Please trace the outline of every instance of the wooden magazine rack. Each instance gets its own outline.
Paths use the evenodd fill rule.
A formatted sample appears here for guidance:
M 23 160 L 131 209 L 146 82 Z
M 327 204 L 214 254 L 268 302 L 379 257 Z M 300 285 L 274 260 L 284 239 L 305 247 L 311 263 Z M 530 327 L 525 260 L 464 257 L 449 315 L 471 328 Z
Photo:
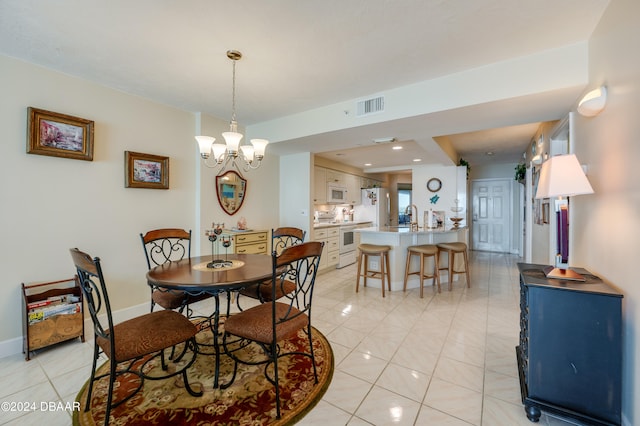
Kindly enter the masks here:
M 23 351 L 26 361 L 30 360 L 30 352 L 48 347 L 58 343 L 80 337 L 84 343 L 83 295 L 77 277 L 67 279 L 30 285 L 22 283 Z

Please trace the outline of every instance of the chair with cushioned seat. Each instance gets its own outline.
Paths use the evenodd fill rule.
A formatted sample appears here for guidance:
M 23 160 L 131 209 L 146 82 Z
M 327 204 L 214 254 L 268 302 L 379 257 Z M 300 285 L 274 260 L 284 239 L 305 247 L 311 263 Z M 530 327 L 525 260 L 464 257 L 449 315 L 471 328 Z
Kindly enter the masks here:
M 450 292 L 452 289 L 453 276 L 457 274 L 466 274 L 467 287 L 470 288 L 470 281 L 468 261 L 467 246 L 464 242 L 450 242 L 448 243 L 441 243 L 437 244 L 439 255 L 444 252 L 447 253 L 447 266 L 438 268 L 441 270 L 448 270 L 449 290 Z M 463 254 L 463 260 L 464 270 L 456 270 L 454 266 L 456 254 Z
M 424 279 L 433 279 L 433 284 L 437 284 L 437 289 L 440 294 L 441 288 L 439 274 L 439 254 L 437 245 L 427 244 L 422 245 L 410 246 L 407 250 L 407 257 L 405 270 L 403 291 L 406 291 L 408 279 L 409 275 L 418 275 L 420 278 L 420 298 L 423 298 L 424 286 Z M 410 272 L 410 265 L 411 259 L 414 255 L 419 257 L 419 270 L 414 272 Z M 434 265 L 432 274 L 427 274 L 425 270 L 425 260 L 428 258 L 433 258 Z
M 109 423 L 110 410 L 128 400 L 142 388 L 145 379 L 160 380 L 181 374 L 185 388 L 193 396 L 200 396 L 203 392 L 195 392 L 190 386 L 186 372 L 196 359 L 196 347 L 195 336 L 198 330 L 193 323 L 180 313 L 170 310 L 157 311 L 142 315 L 117 324 L 113 322 L 109 298 L 99 258 L 93 258 L 74 247 L 70 251 L 76 269 L 87 308 L 94 326 L 94 354 L 85 411 L 90 409 L 92 391 L 96 382 L 108 376 L 107 402 L 105 412 L 105 425 Z M 161 356 L 163 369 L 167 370 L 163 355 L 165 349 L 181 347 L 181 354 L 175 359 L 166 375 L 158 376 L 148 376 L 145 369 L 149 361 L 157 356 Z M 136 374 L 140 381 L 138 387 L 115 403 L 113 402 L 114 384 L 117 376 L 123 374 Z M 96 377 L 97 360 L 102 352 L 109 359 L 109 373 Z M 182 359 L 190 352 L 192 357 L 183 365 Z M 152 357 L 141 364 L 136 362 L 152 354 Z
M 363 244 L 358 244 L 358 251 L 357 273 L 356 294 L 359 289 L 359 284 L 361 275 L 364 279 L 364 287 L 366 287 L 367 282 L 367 278 L 379 278 L 381 281 L 382 297 L 385 297 L 385 278 L 386 278 L 389 292 L 391 291 L 389 257 L 389 251 L 391 250 L 391 246 L 385 245 Z M 380 270 L 373 270 L 369 269 L 369 256 L 378 256 L 380 259 Z M 364 272 L 361 272 L 362 263 L 364 263 Z
M 278 255 L 286 248 L 303 243 L 306 235 L 306 231 L 293 227 L 280 227 L 272 231 L 272 251 Z M 271 283 L 270 279 L 261 283 L 246 288 L 239 291 L 239 294 L 258 300 L 262 303 L 271 301 L 272 294 Z M 276 298 L 278 299 L 295 290 L 295 282 L 286 281 L 281 288 L 276 288 Z M 239 304 L 239 297 L 238 300 L 238 309 L 242 310 Z
M 231 385 L 235 379 L 238 363 L 254 364 L 265 364 L 264 375 L 275 387 L 276 405 L 276 418 L 280 418 L 280 399 L 279 376 L 278 359 L 284 356 L 303 356 L 311 358 L 316 385 L 318 381 L 311 331 L 311 314 L 313 290 L 324 243 L 316 241 L 312 241 L 285 248 L 280 255 L 272 251 L 272 280 L 270 301 L 254 306 L 227 318 L 224 327 L 223 344 L 224 352 L 235 361 L 232 377 L 228 383 L 221 385 L 223 389 Z M 295 335 L 303 329 L 309 341 L 309 352 L 288 352 L 285 340 Z M 241 358 L 241 349 L 256 343 L 264 351 L 266 358 L 258 361 Z M 296 288 L 291 292 L 285 292 L 281 299 L 276 297 L 277 289 L 283 286 L 286 281 L 293 282 Z M 267 367 L 273 363 L 273 370 Z
M 149 270 L 156 266 L 169 262 L 181 260 L 185 258 L 190 258 L 191 236 L 191 230 L 187 231 L 183 229 L 175 228 L 162 228 L 149 231 L 143 235 L 141 232 L 140 236 L 145 254 L 147 265 Z M 198 296 L 191 296 L 181 291 L 169 290 L 161 290 L 150 286 L 151 288 L 151 311 L 152 313 L 156 304 L 160 306 L 164 309 L 183 311 L 186 306 L 188 318 L 192 315 L 187 305 L 211 296 L 207 294 L 203 294 Z

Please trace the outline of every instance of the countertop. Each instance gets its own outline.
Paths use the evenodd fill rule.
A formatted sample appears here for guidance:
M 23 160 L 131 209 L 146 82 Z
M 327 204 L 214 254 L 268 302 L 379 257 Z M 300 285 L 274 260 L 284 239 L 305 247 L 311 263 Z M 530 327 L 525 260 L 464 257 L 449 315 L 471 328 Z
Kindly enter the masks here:
M 435 228 L 433 229 L 426 229 L 421 228 L 417 231 L 411 231 L 410 227 L 401 227 L 391 226 L 389 227 L 374 227 L 362 228 L 356 229 L 356 232 L 367 233 L 376 233 L 399 234 L 423 234 L 446 233 L 455 232 L 466 229 L 466 226 L 460 226 L 456 228 L 452 227 L 453 226 Z
M 322 223 L 314 223 L 313 227 L 314 229 L 318 229 L 330 227 L 343 226 L 354 226 L 362 224 L 371 223 L 371 221 L 346 221 L 348 222 L 344 222 Z

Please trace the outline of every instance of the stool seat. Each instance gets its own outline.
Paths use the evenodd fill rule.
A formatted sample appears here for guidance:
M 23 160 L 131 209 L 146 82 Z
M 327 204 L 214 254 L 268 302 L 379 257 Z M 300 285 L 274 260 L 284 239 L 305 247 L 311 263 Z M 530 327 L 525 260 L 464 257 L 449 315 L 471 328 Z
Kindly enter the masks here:
M 449 290 L 452 290 L 453 275 L 458 274 L 465 274 L 468 288 L 470 288 L 470 281 L 468 261 L 467 250 L 467 245 L 462 242 L 450 242 L 446 243 L 439 243 L 437 246 L 439 252 L 446 252 L 448 256 L 447 262 L 449 266 L 440 267 L 439 270 L 448 270 Z M 464 268 L 463 270 L 457 270 L 454 268 L 455 254 L 463 254 Z
M 356 294 L 359 289 L 360 276 L 364 277 L 364 285 L 366 288 L 367 278 L 377 278 L 381 279 L 382 297 L 385 297 L 385 276 L 386 278 L 389 291 L 391 291 L 389 257 L 389 251 L 393 248 L 388 245 L 379 245 L 362 243 L 358 245 L 357 281 L 356 284 Z M 380 270 L 369 270 L 368 259 L 369 256 L 380 256 Z M 361 272 L 361 266 L 364 260 L 364 273 Z
M 358 244 L 358 248 L 361 252 L 369 254 L 378 253 L 386 251 L 390 251 L 392 247 L 388 245 L 384 245 L 364 244 Z
M 437 246 L 432 244 L 422 244 L 424 245 L 409 246 L 407 249 L 407 257 L 405 269 L 403 292 L 406 291 L 407 283 L 409 275 L 419 275 L 420 279 L 420 298 L 423 298 L 424 288 L 424 278 L 433 279 L 433 284 L 436 285 L 439 293 L 441 290 L 439 275 L 439 250 Z M 420 269 L 414 272 L 410 272 L 410 264 L 412 255 L 419 256 Z M 425 260 L 429 257 L 433 257 L 433 271 L 430 275 L 425 273 Z
M 436 245 L 428 244 L 423 245 L 413 246 L 408 247 L 408 251 L 417 253 L 421 253 L 427 255 L 433 255 L 437 253 L 438 249 Z
M 447 243 L 438 243 L 437 246 L 438 248 L 455 251 L 458 252 L 466 251 L 467 250 L 467 246 L 465 243 L 461 242 L 449 242 Z

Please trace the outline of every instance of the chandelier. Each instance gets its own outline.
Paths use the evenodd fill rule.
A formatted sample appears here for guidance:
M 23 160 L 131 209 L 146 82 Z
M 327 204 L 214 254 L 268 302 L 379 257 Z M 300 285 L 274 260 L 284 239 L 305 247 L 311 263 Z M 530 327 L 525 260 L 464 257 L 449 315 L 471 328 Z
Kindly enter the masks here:
M 236 62 L 242 58 L 241 52 L 234 50 L 230 50 L 226 52 L 228 58 L 232 60 L 233 66 L 232 113 L 229 131 L 222 133 L 225 143 L 215 143 L 215 138 L 208 136 L 196 136 L 195 138 L 199 145 L 200 154 L 205 165 L 212 168 L 221 166 L 221 171 L 225 169 L 229 163 L 238 167 L 238 157 L 242 160 L 240 165 L 245 172 L 251 169 L 257 169 L 261 164 L 265 151 L 268 140 L 262 139 L 251 139 L 251 145 L 239 145 L 244 135 L 237 131 L 235 91 L 235 72 Z M 214 162 L 212 164 L 207 161 L 212 155 Z

